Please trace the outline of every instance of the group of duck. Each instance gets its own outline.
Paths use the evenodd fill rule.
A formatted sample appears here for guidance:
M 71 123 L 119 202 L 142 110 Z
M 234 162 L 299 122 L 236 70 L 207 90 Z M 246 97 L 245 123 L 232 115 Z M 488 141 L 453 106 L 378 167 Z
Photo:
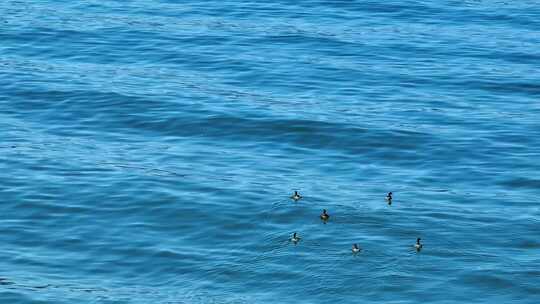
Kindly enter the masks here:
M 323 209 L 320 215 L 320 219 L 325 223 L 329 220 L 330 216 L 327 212 L 327 210 Z M 290 241 L 296 244 L 302 239 L 300 237 L 295 231 L 290 239 Z M 418 251 L 422 250 L 423 245 L 421 242 L 421 238 L 417 238 L 416 242 L 413 247 Z M 302 197 L 298 192 L 299 191 L 294 191 L 294 194 L 290 198 L 296 202 L 303 198 Z M 354 243 L 351 250 L 353 254 L 359 253 L 362 249 L 357 245 L 359 244 Z M 393 195 L 391 191 L 386 195 L 385 199 L 389 205 L 393 204 L 392 203 Z

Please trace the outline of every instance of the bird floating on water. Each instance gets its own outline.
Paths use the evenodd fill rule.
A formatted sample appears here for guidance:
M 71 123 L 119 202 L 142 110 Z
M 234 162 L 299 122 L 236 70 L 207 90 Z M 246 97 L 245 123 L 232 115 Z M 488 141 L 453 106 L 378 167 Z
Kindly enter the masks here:
M 326 209 L 323 209 L 323 211 L 321 215 L 320 214 L 320 218 L 324 221 L 327 221 L 329 218 L 330 217 L 329 214 L 328 214 Z
M 294 242 L 292 243 L 297 243 L 299 242 L 301 238 L 298 236 L 296 232 L 295 231 L 290 239 L 290 241 Z
M 291 199 L 294 199 L 292 200 L 297 201 L 301 199 L 303 197 L 297 192 L 299 191 L 294 191 L 294 193 L 291 197 Z
M 392 192 L 389 192 L 386 197 L 386 200 L 390 206 L 392 203 Z
M 420 251 L 422 249 L 423 245 L 423 244 L 420 243 L 421 238 L 417 238 L 416 244 L 414 246 L 417 251 Z
M 360 249 L 356 243 L 354 245 L 353 243 L 352 249 L 351 249 L 353 253 L 357 253 L 361 251 L 361 247 Z

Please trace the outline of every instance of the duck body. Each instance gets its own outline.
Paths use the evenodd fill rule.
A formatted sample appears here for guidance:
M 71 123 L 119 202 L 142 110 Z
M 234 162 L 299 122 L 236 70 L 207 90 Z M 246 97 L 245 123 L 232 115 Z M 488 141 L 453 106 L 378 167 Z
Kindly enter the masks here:
M 299 191 L 295 191 L 293 195 L 292 194 L 291 199 L 294 199 L 292 200 L 297 201 L 301 199 L 303 197 L 297 192 Z
M 420 243 L 421 238 L 417 238 L 417 241 L 415 245 L 414 246 L 417 251 L 419 251 L 423 248 L 423 244 Z
M 326 210 L 327 209 L 323 209 L 323 211 L 321 215 L 320 216 L 321 220 L 326 221 L 328 220 L 330 216 L 328 214 Z
M 292 241 L 294 243 L 298 243 L 301 239 L 297 234 L 295 231 L 290 239 L 290 241 Z
M 392 203 L 392 192 L 389 192 L 386 197 L 387 198 L 385 198 L 389 205 L 390 204 Z
M 353 244 L 351 251 L 354 253 L 357 253 L 361 251 L 361 247 L 360 249 L 357 244 Z

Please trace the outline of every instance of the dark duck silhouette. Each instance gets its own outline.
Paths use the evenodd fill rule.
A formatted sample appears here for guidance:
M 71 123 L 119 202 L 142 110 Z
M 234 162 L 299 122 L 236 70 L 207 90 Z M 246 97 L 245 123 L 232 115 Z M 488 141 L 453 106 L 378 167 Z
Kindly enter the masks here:
M 323 209 L 323 211 L 321 215 L 320 214 L 320 218 L 324 221 L 327 221 L 329 218 L 330 217 L 329 214 L 328 214 L 326 209 Z
M 295 201 L 297 201 L 301 199 L 303 197 L 297 192 L 299 191 L 294 191 L 294 193 L 290 198 L 294 200 Z
M 296 232 L 295 231 L 290 239 L 290 241 L 291 241 L 296 244 L 297 243 L 299 242 L 301 238 L 298 236 Z
M 419 251 L 423 248 L 423 244 L 420 243 L 421 239 L 422 238 L 417 238 L 416 244 L 414 246 L 417 251 Z
M 392 192 L 389 192 L 386 197 L 386 200 L 390 206 L 392 203 L 392 197 L 393 199 L 392 194 Z

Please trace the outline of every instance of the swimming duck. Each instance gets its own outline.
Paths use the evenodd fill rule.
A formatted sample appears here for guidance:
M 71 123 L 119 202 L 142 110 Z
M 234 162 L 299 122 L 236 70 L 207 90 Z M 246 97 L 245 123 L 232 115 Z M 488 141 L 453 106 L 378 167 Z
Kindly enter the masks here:
M 416 244 L 414 246 L 417 251 L 420 251 L 422 249 L 423 245 L 423 244 L 420 243 L 421 238 L 417 238 Z
M 391 202 L 392 204 L 392 192 L 389 192 L 386 197 L 386 200 L 390 206 Z
M 300 200 L 302 197 L 303 196 L 299 195 L 298 191 L 295 191 L 293 195 L 292 194 L 291 199 L 295 200 L 296 201 Z
M 361 247 L 360 249 L 356 243 L 354 245 L 353 243 L 352 249 L 351 249 L 353 253 L 357 253 L 361 251 Z
M 290 241 L 294 242 L 295 243 L 299 242 L 301 238 L 298 236 L 296 232 L 295 232 L 290 239 Z
M 320 218 L 324 221 L 327 221 L 329 219 L 329 215 L 327 214 L 327 210 L 325 209 L 323 209 L 323 211 L 321 215 L 320 214 Z

